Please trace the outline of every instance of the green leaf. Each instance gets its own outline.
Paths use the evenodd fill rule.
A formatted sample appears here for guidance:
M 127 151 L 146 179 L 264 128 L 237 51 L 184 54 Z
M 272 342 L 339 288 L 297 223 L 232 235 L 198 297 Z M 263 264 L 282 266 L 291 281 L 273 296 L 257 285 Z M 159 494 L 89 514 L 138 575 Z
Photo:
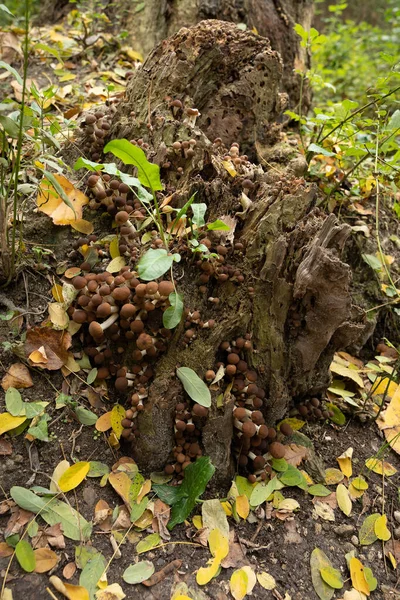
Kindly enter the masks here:
M 103 555 L 99 552 L 87 562 L 82 571 L 80 575 L 79 581 L 79 585 L 83 586 L 88 592 L 91 600 L 95 600 L 95 593 L 97 589 L 97 583 L 102 575 L 105 569 L 106 565 L 106 561 Z
M 137 554 L 143 553 L 148 551 L 159 545 L 161 542 L 161 538 L 159 534 L 158 533 L 154 533 L 147 536 L 137 544 L 136 549 Z
M 79 569 L 84 569 L 87 563 L 95 557 L 99 552 L 97 549 L 92 546 L 87 546 L 81 545 L 75 547 L 75 560 L 76 564 Z
M 134 523 L 140 518 L 146 509 L 149 502 L 149 499 L 146 495 L 140 502 L 139 504 L 135 504 L 131 505 L 131 509 L 130 518 L 131 522 Z
M 10 12 L 10 11 L 4 4 L 0 4 L 0 10 L 4 12 L 5 12 L 11 16 L 14 16 L 12 12 Z
M 332 566 L 328 558 L 324 552 L 318 548 L 315 548 L 311 554 L 310 564 L 312 581 L 315 591 L 320 599 L 321 600 L 330 600 L 335 592 L 334 588 L 327 584 L 321 576 L 321 569 L 332 568 Z
M 35 568 L 36 563 L 35 556 L 34 552 L 31 546 L 28 542 L 24 540 L 20 540 L 15 547 L 15 554 L 18 561 L 21 567 L 27 572 L 33 572 Z
M 297 486 L 303 489 L 307 489 L 308 487 L 306 480 L 304 476 L 298 469 L 293 466 L 289 464 L 287 470 L 279 475 L 279 479 L 284 485 L 289 486 Z
M 320 574 L 324 582 L 329 586 L 335 589 L 341 589 L 343 586 L 343 582 L 340 571 L 336 569 L 331 566 L 327 567 L 320 567 Z
M 140 279 L 146 281 L 150 281 L 158 278 L 165 274 L 171 267 L 174 260 L 172 255 L 169 255 L 165 249 L 149 249 L 139 260 L 137 267 Z
M 400 111 L 398 108 L 391 116 L 388 122 L 387 127 L 388 130 L 395 130 L 400 128 Z
M 314 496 L 323 497 L 330 495 L 331 491 L 323 485 L 321 484 L 316 484 L 310 486 L 307 491 L 312 495 Z
M 182 296 L 178 293 L 172 292 L 169 297 L 170 306 L 164 311 L 163 316 L 163 324 L 166 329 L 172 329 L 177 326 L 180 322 L 182 317 L 184 305 Z
M 21 77 L 17 71 L 11 66 L 7 63 L 3 61 L 0 60 L 0 69 L 3 68 L 13 74 L 17 81 L 21 86 L 23 86 L 23 82 Z
M 34 437 L 34 438 L 44 442 L 49 442 L 48 432 L 48 428 L 47 423 L 51 418 L 48 414 L 44 414 L 39 420 L 36 424 L 28 429 L 28 433 Z
M 192 204 L 191 207 L 193 214 L 192 223 L 198 227 L 202 227 L 206 224 L 205 223 L 204 217 L 207 209 L 207 205 L 204 203 L 195 203 L 197 204 Z
M 104 153 L 111 152 L 125 164 L 130 164 L 137 167 L 139 181 L 145 186 L 155 191 L 164 189 L 163 188 L 160 178 L 160 171 L 159 166 L 148 161 L 144 152 L 141 148 L 124 139 L 110 141 L 104 148 Z
M 24 414 L 23 408 L 24 404 L 20 393 L 16 388 L 10 387 L 6 392 L 5 398 L 6 406 L 7 411 L 13 416 L 23 416 Z
M 335 156 L 335 153 L 331 152 L 320 146 L 314 143 L 313 143 L 308 146 L 307 151 L 308 152 L 312 152 L 326 156 L 331 157 L 331 156 Z
M 368 567 L 364 567 L 364 575 L 368 585 L 369 589 L 371 592 L 376 590 L 378 583 L 377 579 L 374 576 L 372 570 Z
M 70 539 L 77 540 L 88 540 L 90 537 L 92 529 L 92 525 L 88 522 L 73 508 L 67 504 L 54 498 L 47 505 L 41 513 L 41 516 L 48 524 L 53 525 L 61 523 L 64 535 Z
M 123 573 L 122 577 L 125 582 L 129 584 L 137 584 L 147 580 L 152 576 L 155 571 L 155 568 L 152 562 L 148 561 L 141 561 L 129 566 Z
M 275 477 L 265 484 L 266 483 L 258 483 L 254 488 L 251 494 L 250 499 L 250 505 L 253 507 L 259 506 L 259 505 L 268 500 L 268 499 L 275 491 L 283 488 L 284 486 L 278 478 L 279 477 Z
M 153 489 L 162 501 L 172 505 L 171 518 L 168 524 L 168 529 L 172 529 L 176 524 L 184 522 L 195 506 L 197 498 L 201 496 L 204 492 L 208 483 L 215 472 L 215 468 L 208 457 L 202 456 L 192 463 L 185 469 L 183 482 L 179 487 L 163 485 L 153 485 Z
M 279 459 L 273 458 L 272 462 L 271 460 L 271 465 L 273 469 L 277 472 L 284 472 L 288 469 L 288 465 L 287 461 L 283 458 Z
M 37 50 L 39 49 L 44 51 L 58 59 L 60 62 L 64 62 L 63 61 L 58 50 L 48 45 L 40 43 L 38 43 L 34 45 L 33 50 Z
M 375 513 L 365 518 L 363 522 L 359 531 L 359 540 L 361 545 L 370 545 L 375 542 L 378 538 L 375 533 L 375 523 L 381 515 L 379 513 Z
M 95 171 L 100 171 L 104 168 L 104 164 L 99 164 L 97 163 L 84 158 L 80 157 L 74 164 L 73 166 L 74 170 L 78 170 L 82 168 L 86 168 L 87 170 L 97 172 Z
M 212 223 L 208 223 L 207 225 L 207 229 L 213 231 L 230 231 L 230 227 L 223 221 L 219 219 L 218 219 Z
M 13 486 L 10 490 L 10 494 L 12 498 L 20 508 L 33 513 L 36 514 L 43 509 L 47 502 L 42 498 L 38 497 L 36 494 L 31 491 L 19 486 Z
M 211 394 L 209 389 L 205 383 L 191 368 L 185 367 L 181 367 L 177 369 L 177 375 L 187 393 L 193 401 L 207 408 L 211 406 Z
M 332 403 L 326 403 L 326 409 L 333 412 L 333 416 L 329 416 L 330 420 L 337 425 L 342 426 L 346 423 L 346 418 L 342 411 L 334 404 Z
M 98 369 L 96 368 L 92 368 L 88 374 L 87 377 L 87 382 L 89 385 L 93 383 L 94 382 L 96 378 L 98 373 Z
M 101 477 L 107 474 L 111 471 L 110 470 L 107 464 L 97 461 L 90 461 L 90 466 L 88 474 L 87 472 L 87 477 Z
M 373 270 L 378 271 L 382 269 L 382 264 L 380 260 L 375 256 L 370 254 L 363 254 L 361 255 L 363 259 Z
M 37 416 L 38 416 L 43 413 L 45 409 L 48 404 L 47 402 L 24 402 L 23 406 L 23 410 L 25 414 L 28 419 L 32 419 Z
M 7 116 L 0 115 L 0 123 L 2 126 L 7 135 L 11 137 L 11 138 L 18 139 L 19 135 L 19 127 L 18 123 L 14 121 L 14 120 Z
M 84 425 L 89 426 L 93 425 L 97 422 L 98 418 L 96 414 L 91 411 L 80 406 L 79 406 L 75 408 L 75 413 L 80 423 Z

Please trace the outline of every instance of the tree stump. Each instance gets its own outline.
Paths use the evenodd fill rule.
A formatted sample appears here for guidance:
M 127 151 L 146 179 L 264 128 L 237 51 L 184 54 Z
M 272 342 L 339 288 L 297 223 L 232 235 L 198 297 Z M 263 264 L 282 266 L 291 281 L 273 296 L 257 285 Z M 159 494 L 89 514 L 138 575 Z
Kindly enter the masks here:
M 302 178 L 307 166 L 295 145 L 277 140 L 285 137 L 276 121 L 283 106 L 279 92 L 282 70 L 280 57 L 266 39 L 226 22 L 204 21 L 194 27 L 182 29 L 155 49 L 129 83 L 125 99 L 120 103 L 112 120 L 109 139 L 126 138 L 146 148 L 148 159 L 159 164 L 165 188 L 164 196 L 171 196 L 171 206 L 182 207 L 195 191 L 196 201 L 207 203 L 207 222 L 223 218 L 231 224 L 230 233 L 208 232 L 213 246 L 223 242 L 229 246 L 226 262 L 238 276 L 218 278 L 218 266 L 206 285 L 199 284 L 200 269 L 188 254 L 174 268 L 178 291 L 183 295 L 186 308 L 200 312 L 202 321 L 215 320 L 215 328 L 199 328 L 191 345 L 183 344 L 184 327 L 182 323 L 175 330 L 165 353 L 157 362 L 155 375 L 144 410 L 138 415 L 140 435 L 133 447 L 133 455 L 142 469 L 155 470 L 162 468 L 174 445 L 174 414 L 176 403 L 185 396 L 176 374 L 176 367 L 190 367 L 201 377 L 221 360 L 220 343 L 248 334 L 253 348 L 245 352 L 245 361 L 258 375 L 257 385 L 266 390 L 263 411 L 269 426 L 284 416 L 291 401 L 324 392 L 330 381 L 329 366 L 335 351 L 356 340 L 363 330 L 363 313 L 352 306 L 349 290 L 352 271 L 339 257 L 351 229 L 313 207 L 317 191 Z M 212 406 L 202 432 L 204 450 L 217 468 L 216 473 L 222 482 L 231 474 L 232 413 L 235 397 L 227 388 L 221 406 L 217 404 L 217 391 L 212 392 Z M 193 152 L 187 157 L 183 148 L 175 145 L 192 139 Z M 85 139 L 78 146 L 87 147 Z

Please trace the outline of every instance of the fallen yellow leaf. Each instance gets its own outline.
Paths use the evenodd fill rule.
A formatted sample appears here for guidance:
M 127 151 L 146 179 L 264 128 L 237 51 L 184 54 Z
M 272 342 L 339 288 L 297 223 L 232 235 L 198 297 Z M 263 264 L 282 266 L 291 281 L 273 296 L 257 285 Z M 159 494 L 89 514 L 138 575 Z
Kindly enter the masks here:
M 241 495 L 237 497 L 235 501 L 236 509 L 237 514 L 243 519 L 247 519 L 248 516 L 250 511 L 250 506 L 249 501 L 246 495 Z
M 20 425 L 26 420 L 26 416 L 14 416 L 6 412 L 7 413 L 0 413 L 0 436 L 4 433 L 12 430 L 16 428 Z
M 236 569 L 233 573 L 230 579 L 230 591 L 232 595 L 235 600 L 241 600 L 245 597 L 247 593 L 248 579 L 248 575 L 244 569 Z
M 352 474 L 352 462 L 353 448 L 348 448 L 344 453 L 337 458 L 337 460 L 339 464 L 340 469 L 347 478 L 350 478 Z
M 375 534 L 380 540 L 387 541 L 391 538 L 391 534 L 388 528 L 387 527 L 387 517 L 384 513 L 375 521 L 374 530 L 375 530 Z
M 67 492 L 77 487 L 85 478 L 90 468 L 90 463 L 86 461 L 82 461 L 73 465 L 66 470 L 61 476 L 58 482 L 58 486 L 62 492 Z
M 364 574 L 364 567 L 360 560 L 354 557 L 350 559 L 350 573 L 353 587 L 358 591 L 368 596 L 370 595 L 369 587 Z

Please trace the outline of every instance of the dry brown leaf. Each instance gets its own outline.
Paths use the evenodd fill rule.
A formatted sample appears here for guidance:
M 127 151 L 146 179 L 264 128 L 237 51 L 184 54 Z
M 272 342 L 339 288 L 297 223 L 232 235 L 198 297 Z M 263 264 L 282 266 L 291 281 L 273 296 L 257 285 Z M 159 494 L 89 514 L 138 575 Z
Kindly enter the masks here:
M 94 510 L 94 516 L 93 523 L 98 526 L 101 530 L 106 532 L 111 531 L 112 525 L 112 511 L 108 503 L 104 500 L 100 499 L 97 503 Z
M 63 577 L 66 579 L 71 579 L 74 575 L 76 571 L 77 567 L 75 563 L 76 562 L 70 562 L 66 564 L 63 570 Z
M 27 358 L 35 351 L 43 347 L 45 351 L 48 361 L 44 367 L 49 370 L 57 370 L 67 363 L 69 354 L 68 349 L 71 345 L 71 337 L 69 333 L 64 331 L 56 331 L 48 327 L 35 327 L 27 331 L 26 341 L 24 348 Z
M 15 34 L 10 31 L 2 31 L 0 34 L 0 59 L 10 64 L 14 62 L 18 55 L 21 56 L 23 55 L 21 46 L 18 38 Z
M 0 515 L 6 514 L 10 509 L 11 508 L 15 506 L 15 502 L 13 500 L 9 499 L 1 502 L 0 503 Z
M 68 179 L 61 175 L 55 174 L 55 178 L 64 191 L 74 209 L 73 211 L 63 200 L 51 183 L 47 179 L 43 179 L 40 185 L 39 192 L 37 199 L 37 205 L 39 210 L 52 218 L 54 224 L 59 225 L 70 225 L 75 222 L 79 222 L 82 218 L 83 206 L 89 202 L 88 197 L 76 188 Z
M 302 461 L 307 459 L 309 455 L 308 449 L 302 446 L 293 443 L 284 446 L 285 448 L 285 455 L 284 457 L 288 464 L 296 467 L 300 465 Z
M 33 382 L 31 378 L 30 373 L 28 369 L 24 364 L 20 363 L 13 363 L 8 369 L 6 373 L 2 379 L 1 385 L 4 391 L 11 387 L 18 389 L 28 388 L 33 386 Z
M 386 556 L 388 556 L 390 552 L 395 558 L 397 562 L 400 562 L 400 540 L 396 540 L 392 538 L 387 542 L 384 545 L 384 552 Z
M 323 497 L 323 499 L 320 497 L 315 496 L 312 501 L 315 505 L 318 501 L 322 501 L 330 506 L 331 508 L 336 509 L 337 507 L 337 501 L 336 494 L 337 493 L 333 492 L 327 496 Z
M 120 506 L 118 516 L 114 523 L 112 525 L 112 531 L 121 530 L 125 531 L 130 528 L 132 524 L 130 520 L 130 513 L 126 507 L 127 506 Z
M 221 561 L 221 567 L 226 568 L 237 568 L 243 565 L 245 558 L 241 545 L 237 542 L 235 542 L 235 533 L 233 529 L 229 533 L 229 552 L 227 556 Z
M 44 573 L 49 571 L 55 567 L 59 563 L 60 558 L 54 551 L 48 548 L 37 548 L 34 552 L 36 562 L 34 572 L 39 573 Z
M 0 438 L 0 456 L 4 456 L 11 455 L 13 451 L 12 447 L 11 442 L 2 438 Z
M 130 457 L 124 456 L 120 458 L 119 458 L 117 462 L 113 464 L 111 469 L 113 472 L 117 471 L 120 466 L 126 464 L 136 464 L 134 460 Z
M 12 555 L 14 551 L 14 549 L 5 542 L 0 542 L 0 558 L 4 558 L 8 557 Z
M 4 538 L 8 538 L 10 536 L 15 534 L 19 534 L 24 528 L 27 523 L 32 519 L 33 513 L 24 510 L 17 506 L 14 506 L 11 510 L 11 515 L 6 526 L 4 533 Z
M 163 540 L 170 540 L 171 535 L 167 527 L 168 522 L 170 518 L 170 507 L 159 499 L 154 502 L 154 517 L 152 525 L 154 532 L 159 533 L 159 534 Z
M 60 549 L 65 548 L 65 539 L 62 531 L 61 524 L 57 524 L 52 526 L 45 529 L 39 529 L 37 535 L 32 538 L 32 544 L 33 548 L 42 548 L 46 547 L 50 545 L 55 548 Z

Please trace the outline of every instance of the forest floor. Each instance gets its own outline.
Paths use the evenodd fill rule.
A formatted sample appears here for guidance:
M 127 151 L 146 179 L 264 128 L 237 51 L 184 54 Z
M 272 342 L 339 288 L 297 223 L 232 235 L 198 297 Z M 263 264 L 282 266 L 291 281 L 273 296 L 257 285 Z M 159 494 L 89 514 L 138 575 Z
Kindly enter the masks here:
M 127 598 L 173 600 L 223 600 L 231 598 L 230 581 L 233 573 L 247 565 L 259 579 L 252 592 L 253 599 L 301 600 L 332 597 L 333 587 L 324 583 L 317 567 L 313 577 L 309 559 L 315 549 L 323 550 L 345 585 L 336 591 L 335 598 L 361 600 L 371 594 L 372 598 L 390 600 L 400 597 L 400 578 L 397 564 L 400 560 L 400 458 L 388 445 L 378 424 L 362 411 L 363 402 L 375 376 L 387 383 L 395 360 L 370 353 L 361 361 L 348 355 L 338 356 L 332 369 L 334 381 L 326 399 L 337 406 L 336 420 L 346 419 L 344 425 L 322 420 L 297 423 L 319 457 L 317 472 L 313 461 L 295 457 L 290 465 L 302 472 L 309 486 L 305 491 L 294 484 L 274 492 L 268 503 L 248 507 L 253 488 L 239 478 L 225 511 L 237 510 L 236 518 L 228 516 L 230 536 L 228 558 L 222 561 L 222 571 L 205 586 L 196 584 L 196 572 L 210 560 L 207 536 L 200 519 L 207 501 L 227 498 L 228 489 L 207 491 L 188 519 L 168 533 L 165 520 L 152 509 L 140 526 L 125 525 L 121 498 L 106 480 L 90 476 L 65 495 L 68 504 L 88 521 L 98 520 L 90 537 L 82 544 L 38 519 L 39 528 L 25 529 L 34 513 L 21 509 L 10 499 L 10 488 L 48 487 L 54 470 L 63 461 L 99 461 L 108 472 L 130 452 L 129 444 L 110 445 L 108 434 L 78 420 L 74 407 L 56 405 L 56 399 L 65 389 L 66 373 L 28 368 L 32 381 L 20 392 L 24 401 L 46 402 L 48 441 L 10 432 L 0 438 L 1 473 L 0 530 L 0 568 L 5 587 L 13 592 L 3 600 L 59 598 L 61 594 L 49 584 L 49 575 L 56 575 L 65 583 L 75 585 L 88 581 L 96 589 L 97 573 L 81 576 L 91 555 L 77 557 L 76 547 L 97 551 L 108 566 L 107 584 L 120 584 Z M 134 49 L 112 47 L 112 36 L 104 34 L 87 50 L 77 39 L 82 31 L 57 27 L 32 31 L 33 38 L 45 45 L 33 51 L 30 76 L 42 90 L 50 79 L 56 88 L 48 103 L 60 117 L 68 120 L 71 130 L 82 111 L 105 102 L 109 96 L 122 94 L 132 69 L 139 64 Z M 25 327 L 37 325 L 45 319 L 58 266 L 67 259 L 68 244 L 64 228 L 54 227 L 46 216 L 36 212 L 34 196 L 27 200 L 26 255 L 17 282 L 5 292 L 7 298 L 24 316 L 0 321 L 0 367 L 5 378 L 15 364 L 23 364 L 9 351 L 16 341 L 24 341 Z M 77 374 L 68 377 L 70 394 L 81 406 L 99 418 L 113 408 L 113 395 L 95 389 Z M 50 549 L 35 572 L 24 572 L 13 553 L 16 538 L 24 533 L 34 548 Z M 161 574 L 159 582 L 152 586 L 124 583 L 124 570 L 139 561 L 151 561 L 157 574 L 172 562 L 171 570 Z M 345 555 L 351 553 L 373 572 L 377 585 L 370 581 L 365 595 L 358 592 L 345 596 L 345 590 L 365 585 L 348 567 Z M 385 531 L 363 524 L 369 515 L 386 515 L 390 539 Z M 360 207 L 358 226 L 373 228 L 372 207 Z M 399 404 L 400 396 L 391 386 L 387 395 L 380 390 L 372 398 Z M 138 554 L 137 543 L 155 533 L 160 535 L 147 551 Z M 11 76 L 6 82 L 7 92 L 19 101 L 20 89 Z M 351 490 L 350 513 L 340 493 L 344 483 Z M 49 57 L 49 48 L 68 53 L 68 59 L 59 64 L 56 56 Z M 18 62 L 18 32 L 14 32 L 15 57 L 3 54 L 3 60 Z M 85 599 L 78 587 L 64 591 L 71 600 Z M 117 517 L 119 507 L 119 528 L 111 528 L 111 515 Z M 34 151 L 32 145 L 25 148 L 26 165 Z M 1 393 L 0 410 L 10 409 Z M 369 416 L 375 416 L 374 407 L 368 399 Z M 288 439 L 297 452 L 301 443 Z M 235 599 L 241 597 L 241 590 L 233 589 Z M 119 600 L 118 591 L 106 600 Z M 151 491 L 146 491 L 152 503 L 156 498 Z M 282 504 L 288 498 L 297 502 Z M 220 513 L 213 518 L 221 523 Z

